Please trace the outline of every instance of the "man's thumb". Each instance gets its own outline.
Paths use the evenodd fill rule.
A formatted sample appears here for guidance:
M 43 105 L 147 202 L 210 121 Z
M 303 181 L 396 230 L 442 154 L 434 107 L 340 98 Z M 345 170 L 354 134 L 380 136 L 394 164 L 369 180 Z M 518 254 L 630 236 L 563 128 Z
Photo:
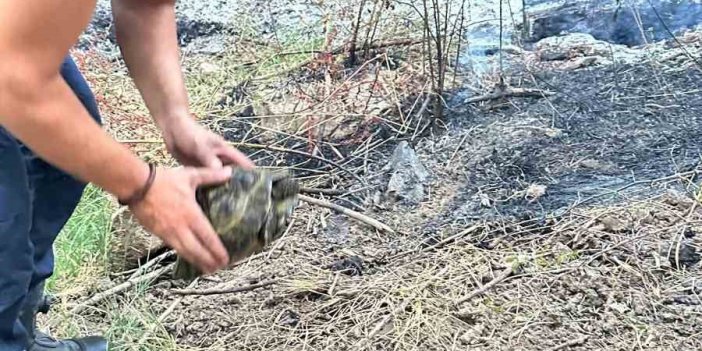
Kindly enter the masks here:
M 231 167 L 222 167 L 218 168 L 195 168 L 193 172 L 194 172 L 194 180 L 197 185 L 211 185 L 220 184 L 225 182 L 231 177 L 232 171 Z

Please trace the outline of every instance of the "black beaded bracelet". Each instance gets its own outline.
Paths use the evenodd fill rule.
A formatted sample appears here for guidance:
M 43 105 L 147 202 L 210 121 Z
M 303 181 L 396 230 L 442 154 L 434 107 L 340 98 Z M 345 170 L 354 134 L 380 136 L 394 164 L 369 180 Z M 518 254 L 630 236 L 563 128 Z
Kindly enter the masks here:
M 155 178 L 156 168 L 154 164 L 149 163 L 149 175 L 147 181 L 143 187 L 129 198 L 125 200 L 118 199 L 118 203 L 122 206 L 130 206 L 142 200 L 146 195 L 148 191 L 151 187 L 153 183 Z

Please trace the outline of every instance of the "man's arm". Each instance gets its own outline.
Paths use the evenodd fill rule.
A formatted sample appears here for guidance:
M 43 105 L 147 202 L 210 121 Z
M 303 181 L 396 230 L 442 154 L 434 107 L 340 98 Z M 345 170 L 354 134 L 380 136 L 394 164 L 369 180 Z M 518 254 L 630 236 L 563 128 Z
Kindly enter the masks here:
M 92 119 L 60 75 L 60 66 L 66 54 L 88 22 L 95 5 L 95 0 L 0 0 L 0 124 L 46 161 L 84 181 L 92 183 L 121 198 L 128 198 L 143 186 L 148 176 L 148 167 L 125 147 L 110 138 Z M 184 168 L 180 169 L 164 169 L 157 173 L 153 186 L 144 199 L 131 207 L 138 220 L 151 232 L 160 237 L 190 262 L 209 273 L 224 266 L 228 260 L 226 251 L 194 200 L 197 185 L 222 182 L 230 175 L 227 168 L 217 170 Z
M 206 130 L 191 118 L 188 99 L 181 68 L 177 38 L 175 8 L 175 0 L 112 0 L 112 10 L 114 15 L 117 39 L 129 71 L 150 112 L 163 134 L 168 150 L 184 165 L 221 167 L 222 163 L 235 164 L 246 167 L 254 167 L 253 163 L 245 156 L 233 147 L 229 146 L 223 138 Z
M 148 167 L 123 146 L 110 139 L 92 119 L 60 75 L 60 65 L 73 42 L 90 18 L 93 0 L 40 1 L 36 0 L 22 1 L 1 0 L 0 5 L 0 124 L 48 161 L 85 181 L 90 181 L 121 198 L 126 198 L 143 184 L 148 175 Z
M 175 5 L 175 0 L 112 0 L 112 8 L 114 16 L 117 39 L 121 49 L 126 64 L 151 114 L 161 129 L 181 118 L 190 118 L 187 93 L 184 86 L 176 34 Z

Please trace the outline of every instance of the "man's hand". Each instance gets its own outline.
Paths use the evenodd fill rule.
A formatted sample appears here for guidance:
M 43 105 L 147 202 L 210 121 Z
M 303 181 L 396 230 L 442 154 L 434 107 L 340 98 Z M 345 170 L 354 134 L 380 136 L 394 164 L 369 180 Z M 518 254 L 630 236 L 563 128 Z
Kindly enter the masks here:
M 246 168 L 254 168 L 254 163 L 242 153 L 230 145 L 220 136 L 208 130 L 191 118 L 182 117 L 180 118 L 171 118 L 170 123 L 164 126 L 164 137 L 168 151 L 182 164 L 186 166 L 220 168 L 224 165 L 235 165 Z
M 231 176 L 231 168 L 227 167 L 215 169 L 185 167 L 172 169 L 157 169 L 154 181 L 145 198 L 129 208 L 138 220 L 147 230 L 160 238 L 186 260 L 208 274 L 226 266 L 229 260 L 226 250 L 195 200 L 195 192 L 197 187 L 201 185 L 212 185 L 224 182 Z

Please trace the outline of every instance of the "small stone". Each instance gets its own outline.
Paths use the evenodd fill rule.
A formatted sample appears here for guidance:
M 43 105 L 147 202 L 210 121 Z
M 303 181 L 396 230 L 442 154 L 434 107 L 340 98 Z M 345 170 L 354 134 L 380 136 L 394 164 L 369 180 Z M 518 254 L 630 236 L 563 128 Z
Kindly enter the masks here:
M 695 237 L 696 233 L 692 228 L 688 227 L 687 227 L 684 232 L 684 237 L 688 239 L 691 239 Z
M 483 193 L 479 194 L 480 202 L 481 206 L 486 207 L 491 207 L 491 202 L 489 196 L 486 194 L 481 194 Z
M 626 305 L 622 303 L 613 303 L 607 306 L 609 307 L 609 308 L 621 314 L 625 313 L 625 312 L 629 311 L 629 307 Z
M 278 322 L 279 324 L 293 327 L 297 325 L 298 324 L 300 320 L 300 316 L 295 312 L 290 310 L 286 310 L 281 317 Z
M 387 188 L 387 193 L 394 197 L 405 201 L 410 204 L 418 204 L 424 199 L 424 183 L 429 179 L 429 173 L 417 156 L 415 152 L 406 141 L 402 141 L 397 145 L 389 162 L 382 170 L 392 172 Z
M 465 332 L 459 337 L 459 341 L 465 345 L 468 345 L 473 341 L 474 337 L 471 333 L 472 332 Z
M 200 69 L 203 73 L 207 74 L 214 73 L 220 70 L 220 68 L 218 65 L 208 62 L 204 62 L 200 64 Z
M 605 216 L 599 220 L 599 224 L 598 229 L 605 231 L 614 233 L 624 231 L 629 226 L 626 222 L 616 217 L 612 216 Z
M 353 257 L 344 258 L 336 261 L 331 265 L 330 269 L 335 272 L 341 272 L 341 273 L 353 276 L 362 275 L 363 269 L 363 261 L 360 257 L 356 256 L 351 256 Z
M 562 129 L 554 128 L 545 128 L 544 132 L 546 135 L 547 136 L 551 138 L 558 138 L 564 135 Z
M 527 201 L 532 202 L 537 200 L 544 195 L 545 195 L 547 187 L 543 185 L 537 184 L 531 184 L 526 190 L 526 196 L 525 196 Z

